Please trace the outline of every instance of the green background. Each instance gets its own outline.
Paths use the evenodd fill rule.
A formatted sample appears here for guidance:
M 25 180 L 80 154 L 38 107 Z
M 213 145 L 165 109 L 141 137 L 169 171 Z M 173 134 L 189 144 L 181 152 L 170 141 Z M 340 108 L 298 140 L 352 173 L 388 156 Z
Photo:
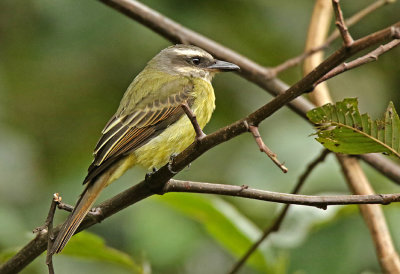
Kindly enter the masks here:
M 83 188 L 81 182 L 92 159 L 92 151 L 102 128 L 116 109 L 125 90 L 135 75 L 142 70 L 148 60 L 170 43 L 148 29 L 97 1 L 3 0 L 0 4 L 0 253 L 6 254 L 18 249 L 33 237 L 30 231 L 44 222 L 52 194 L 59 191 L 65 202 L 73 204 Z M 143 269 L 151 268 L 153 273 L 225 273 L 250 244 L 271 221 L 281 206 L 271 203 L 207 195 L 170 194 L 146 199 L 88 230 L 101 236 L 108 246 L 124 252 L 110 252 L 109 261 L 97 261 L 91 256 L 72 252 L 55 257 L 56 273 L 132 273 L 131 258 Z M 266 66 L 274 66 L 302 52 L 314 1 L 168 0 L 149 0 L 144 3 L 178 22 L 215 40 Z M 379 268 L 369 234 L 355 206 L 330 208 L 326 211 L 296 206 L 292 208 L 280 232 L 269 240 L 241 273 L 285 272 L 297 273 L 376 273 Z M 264 140 L 291 171 L 283 175 L 264 154 L 260 154 L 250 134 L 242 135 L 207 152 L 176 177 L 183 179 L 250 186 L 273 191 L 289 192 L 307 163 L 317 156 L 322 147 L 310 135 L 313 131 L 312 126 L 284 107 L 260 126 Z M 374 117 L 380 117 L 391 99 L 400 110 L 400 52 L 397 48 L 373 63 L 328 81 L 334 100 L 358 96 L 362 113 L 367 111 Z M 248 114 L 270 100 L 271 96 L 253 84 L 231 73 L 216 76 L 214 83 L 217 100 L 215 113 L 205 132 L 210 133 Z M 330 156 L 326 162 L 314 172 L 303 190 L 305 194 L 349 193 L 334 157 Z M 357 38 L 395 23 L 399 19 L 400 3 L 396 2 L 379 10 L 351 29 L 353 36 Z M 104 192 L 100 200 L 110 197 L 143 179 L 145 171 L 135 167 Z M 398 192 L 400 188 L 363 164 L 376 192 Z M 385 206 L 385 212 L 396 246 L 400 244 L 398 205 Z M 344 14 L 349 16 L 372 1 L 342 1 Z M 43 254 L 22 273 L 46 273 Z M 291 85 L 301 77 L 301 69 L 297 67 L 281 74 L 281 78 Z M 56 223 L 62 222 L 68 214 L 58 211 Z M 329 53 L 340 45 L 338 41 L 329 48 Z

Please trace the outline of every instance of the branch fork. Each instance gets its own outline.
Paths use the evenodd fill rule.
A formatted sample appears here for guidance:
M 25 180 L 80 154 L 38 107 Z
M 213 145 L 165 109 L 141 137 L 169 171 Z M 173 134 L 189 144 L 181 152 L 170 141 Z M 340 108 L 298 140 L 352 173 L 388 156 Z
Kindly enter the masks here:
M 62 198 L 58 193 L 54 193 L 48 215 L 45 222 L 43 226 L 38 227 L 34 229 L 33 233 L 38 233 L 39 235 L 47 231 L 47 236 L 48 240 L 47 245 L 47 250 L 51 250 L 53 243 L 55 238 L 53 230 L 53 223 L 55 212 L 57 207 L 61 202 Z M 46 264 L 48 267 L 49 274 L 54 274 L 54 269 L 52 259 L 52 254 L 49 252 L 47 252 L 46 260 Z
M 332 0 L 333 8 L 335 12 L 336 21 L 335 23 L 341 35 L 344 42 L 345 47 L 348 48 L 354 43 L 354 41 L 350 34 L 346 25 L 342 11 L 339 2 L 339 0 Z

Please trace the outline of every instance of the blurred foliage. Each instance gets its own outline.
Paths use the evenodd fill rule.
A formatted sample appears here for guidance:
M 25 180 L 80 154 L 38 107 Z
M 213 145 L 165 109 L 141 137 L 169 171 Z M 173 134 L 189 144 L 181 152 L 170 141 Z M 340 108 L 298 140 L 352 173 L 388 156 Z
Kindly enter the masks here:
M 190 194 L 186 195 L 181 195 L 178 193 L 171 193 L 159 200 L 165 202 L 177 210 L 182 212 L 189 217 L 194 219 L 205 226 L 206 231 L 218 242 L 235 256 L 239 259 L 243 251 L 261 236 L 261 231 L 242 215 L 235 210 L 231 205 L 219 199 L 213 199 L 202 196 Z M 267 272 L 271 272 L 275 263 L 270 250 L 264 249 L 265 258 L 260 249 L 256 251 L 248 263 L 261 271 Z
M 30 231 L 44 222 L 53 192 L 60 192 L 65 201 L 72 204 L 82 190 L 81 182 L 91 161 L 91 153 L 103 126 L 116 109 L 123 93 L 133 78 L 155 54 L 171 43 L 139 24 L 96 1 L 4 0 L 0 2 L 0 163 L 0 253 L 9 254 L 33 237 Z M 231 241 L 229 246 L 214 239 L 213 231 L 194 217 L 206 208 L 195 208 L 194 202 L 205 199 L 202 195 L 179 196 L 173 202 L 169 196 L 144 200 L 90 229 L 105 239 L 107 246 L 128 254 L 136 262 L 148 262 L 154 273 L 213 273 L 225 273 L 237 259 L 232 255 L 246 252 L 245 243 L 227 226 L 224 238 Z M 180 23 L 224 44 L 266 66 L 273 66 L 302 52 L 313 1 L 211 0 L 145 0 L 146 4 Z M 322 147 L 309 136 L 313 127 L 288 110 L 282 109 L 263 123 L 260 129 L 266 142 L 286 164 L 290 171 L 285 176 L 258 150 L 251 136 L 245 134 L 208 152 L 179 174 L 179 178 L 251 186 L 257 188 L 286 192 L 290 190 L 307 162 L 316 157 Z M 281 232 L 273 236 L 273 253 L 279 257 L 283 256 L 289 273 L 353 273 L 380 271 L 370 237 L 355 207 L 326 220 L 322 226 L 311 225 L 321 216 L 330 217 L 326 211 L 293 206 Z M 377 116 L 384 111 L 390 99 L 399 110 L 400 65 L 400 51 L 395 49 L 375 62 L 339 76 L 329 81 L 335 102 L 347 97 L 358 97 L 361 111 Z M 205 132 L 211 132 L 249 113 L 269 101 L 271 96 L 256 86 L 233 74 L 223 74 L 213 80 L 217 98 L 217 109 Z M 251 223 L 259 232 L 271 222 L 280 206 L 275 204 L 229 197 L 221 198 L 240 218 L 232 218 L 231 223 Z M 308 180 L 303 192 L 308 194 L 348 192 L 335 159 L 331 156 Z M 60 255 L 55 258 L 56 273 L 131 273 L 113 264 Z M 377 11 L 350 30 L 356 38 L 392 24 L 398 20 L 400 5 L 398 1 Z M 105 199 L 142 179 L 145 171 L 136 167 L 107 189 L 100 199 Z M 369 167 L 363 166 L 377 192 L 399 192 L 398 187 Z M 346 17 L 372 1 L 341 1 Z M 399 227 L 398 205 L 384 207 L 391 228 Z M 43 254 L 22 273 L 44 273 L 46 269 Z M 281 79 L 293 84 L 302 74 L 298 67 L 281 74 Z M 250 264 L 240 273 L 261 273 Z M 394 240 L 399 248 L 400 231 L 392 229 Z M 59 213 L 56 222 L 63 221 L 67 213 Z M 335 42 L 327 52 L 334 50 L 341 42 Z
M 112 248 L 106 246 L 103 239 L 96 235 L 85 231 L 83 231 L 71 239 L 71 240 L 65 248 L 62 253 L 64 255 L 68 255 L 81 258 L 88 260 L 93 260 L 116 264 L 129 269 L 136 273 L 142 273 L 143 271 L 141 267 L 136 264 L 128 254 L 122 252 Z

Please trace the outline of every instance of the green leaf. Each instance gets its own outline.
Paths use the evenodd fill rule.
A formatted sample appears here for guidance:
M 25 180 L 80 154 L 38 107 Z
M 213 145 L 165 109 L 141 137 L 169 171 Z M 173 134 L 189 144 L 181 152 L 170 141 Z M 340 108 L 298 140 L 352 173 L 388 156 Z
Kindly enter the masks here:
M 87 259 L 94 260 L 111 263 L 127 268 L 132 269 L 134 273 L 142 273 L 141 267 L 135 263 L 131 257 L 127 254 L 123 252 L 105 245 L 105 241 L 100 237 L 92 233 L 83 231 L 78 234 L 71 238 L 71 239 L 61 254 L 71 256 Z
M 330 104 L 308 111 L 307 115 L 311 122 L 318 125 L 316 135 L 318 136 L 317 140 L 327 148 L 334 152 L 350 154 L 359 154 L 379 152 L 385 153 L 396 156 L 400 158 L 400 120 L 392 102 L 390 102 L 383 119 L 372 121 L 368 114 L 360 114 L 358 107 L 358 102 L 356 98 L 348 98 L 334 105 Z
M 221 199 L 193 194 L 169 193 L 158 199 L 162 202 L 166 203 L 186 215 L 202 224 L 207 231 L 215 240 L 235 257 L 240 258 L 257 239 L 261 236 L 261 231 L 249 220 L 229 204 Z M 276 269 L 277 265 L 273 265 L 278 263 L 272 255 L 272 251 L 268 247 L 263 246 L 260 251 L 260 247 L 250 258 L 248 264 L 263 272 L 268 272 L 279 273 L 271 269 Z

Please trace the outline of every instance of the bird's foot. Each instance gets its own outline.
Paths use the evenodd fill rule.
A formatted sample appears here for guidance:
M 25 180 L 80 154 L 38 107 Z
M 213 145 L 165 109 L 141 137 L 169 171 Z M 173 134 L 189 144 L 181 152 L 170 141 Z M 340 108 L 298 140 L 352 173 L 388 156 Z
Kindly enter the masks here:
M 95 208 L 91 208 L 89 212 L 90 214 L 94 216 L 98 216 L 102 215 L 102 211 L 100 207 L 93 207 Z
M 148 183 L 150 179 L 155 172 L 157 172 L 157 168 L 153 167 L 151 172 L 146 173 L 145 178 L 145 182 L 146 182 Z
M 173 174 L 177 174 L 179 172 L 177 172 L 172 169 L 172 165 L 173 165 L 175 157 L 179 154 L 176 153 L 174 153 L 170 156 L 169 161 L 167 166 L 169 171 Z
M 100 223 L 103 219 L 103 213 L 101 209 L 102 208 L 96 207 L 92 208 L 91 208 L 88 215 L 98 223 Z

